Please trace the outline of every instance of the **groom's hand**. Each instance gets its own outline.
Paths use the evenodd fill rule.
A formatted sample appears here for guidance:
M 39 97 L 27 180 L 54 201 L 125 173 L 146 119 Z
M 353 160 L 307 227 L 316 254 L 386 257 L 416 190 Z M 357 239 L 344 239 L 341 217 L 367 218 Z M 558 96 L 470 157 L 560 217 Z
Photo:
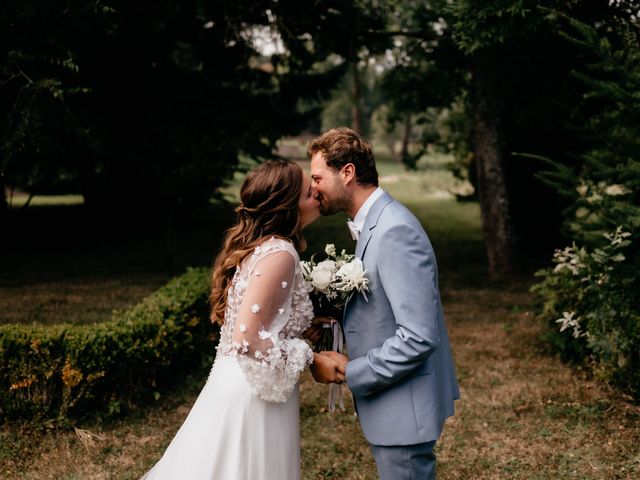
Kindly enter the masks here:
M 337 362 L 337 368 L 343 376 L 346 374 L 346 366 L 349 360 L 349 359 L 346 355 L 333 351 L 323 351 L 318 354 L 325 356 L 328 356 Z
M 310 369 L 315 381 L 319 383 L 335 383 L 340 384 L 344 382 L 345 368 L 336 356 L 343 356 L 335 352 L 322 352 L 318 353 L 314 353 L 314 361 L 310 368 Z

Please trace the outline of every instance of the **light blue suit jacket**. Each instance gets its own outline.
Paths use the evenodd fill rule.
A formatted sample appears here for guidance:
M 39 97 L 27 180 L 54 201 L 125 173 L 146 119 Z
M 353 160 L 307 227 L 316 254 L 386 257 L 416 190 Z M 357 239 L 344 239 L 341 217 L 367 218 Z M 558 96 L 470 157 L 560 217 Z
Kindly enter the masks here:
M 445 419 L 454 414 L 454 400 L 459 398 L 459 390 L 440 299 L 436 260 L 432 246 L 418 219 L 406 208 L 385 192 L 371 207 L 356 246 L 356 254 L 363 262 L 369 282 L 368 302 L 362 295 L 355 295 L 345 307 L 343 326 L 350 360 L 346 369 L 346 381 L 353 395 L 364 434 L 369 443 L 382 446 L 412 445 L 437 440 L 442 430 Z

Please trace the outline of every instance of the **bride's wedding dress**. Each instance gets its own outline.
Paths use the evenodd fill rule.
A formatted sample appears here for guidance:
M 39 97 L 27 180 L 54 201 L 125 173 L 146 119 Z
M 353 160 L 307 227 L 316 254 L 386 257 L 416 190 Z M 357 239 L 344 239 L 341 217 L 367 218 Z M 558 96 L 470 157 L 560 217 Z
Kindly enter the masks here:
M 311 349 L 299 336 L 308 327 L 313 316 L 312 306 L 303 282 L 298 254 L 290 242 L 274 237 L 259 245 L 243 262 L 236 272 L 229 289 L 225 318 L 215 361 L 208 379 L 187 418 L 158 463 L 144 476 L 142 480 L 296 480 L 300 478 L 300 450 L 298 382 L 300 373 L 311 363 L 313 356 Z

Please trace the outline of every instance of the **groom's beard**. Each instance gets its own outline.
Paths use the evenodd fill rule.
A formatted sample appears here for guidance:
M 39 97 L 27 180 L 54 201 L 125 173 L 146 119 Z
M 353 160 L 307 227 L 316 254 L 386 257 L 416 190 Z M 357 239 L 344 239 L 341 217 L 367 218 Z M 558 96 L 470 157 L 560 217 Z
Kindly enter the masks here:
M 342 197 L 331 199 L 320 193 L 317 198 L 319 202 L 320 210 L 321 215 L 326 216 L 332 215 L 342 211 L 345 211 L 348 205 L 347 199 Z

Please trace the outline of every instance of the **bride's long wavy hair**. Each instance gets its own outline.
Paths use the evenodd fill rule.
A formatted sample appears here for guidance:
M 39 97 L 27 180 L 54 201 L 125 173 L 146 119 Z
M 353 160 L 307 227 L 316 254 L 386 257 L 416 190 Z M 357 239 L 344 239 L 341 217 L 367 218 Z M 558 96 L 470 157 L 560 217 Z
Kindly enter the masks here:
M 237 221 L 226 233 L 222 248 L 215 261 L 211 282 L 212 288 L 210 296 L 211 320 L 223 324 L 228 290 L 235 272 L 244 259 L 261 243 L 268 237 L 276 236 L 291 240 L 298 251 L 303 251 L 306 247 L 306 243 L 301 233 L 302 229 L 300 222 L 298 206 L 303 184 L 303 170 L 296 164 L 289 161 L 276 161 L 270 160 L 250 171 L 242 184 L 240 193 L 241 203 L 236 209 Z

